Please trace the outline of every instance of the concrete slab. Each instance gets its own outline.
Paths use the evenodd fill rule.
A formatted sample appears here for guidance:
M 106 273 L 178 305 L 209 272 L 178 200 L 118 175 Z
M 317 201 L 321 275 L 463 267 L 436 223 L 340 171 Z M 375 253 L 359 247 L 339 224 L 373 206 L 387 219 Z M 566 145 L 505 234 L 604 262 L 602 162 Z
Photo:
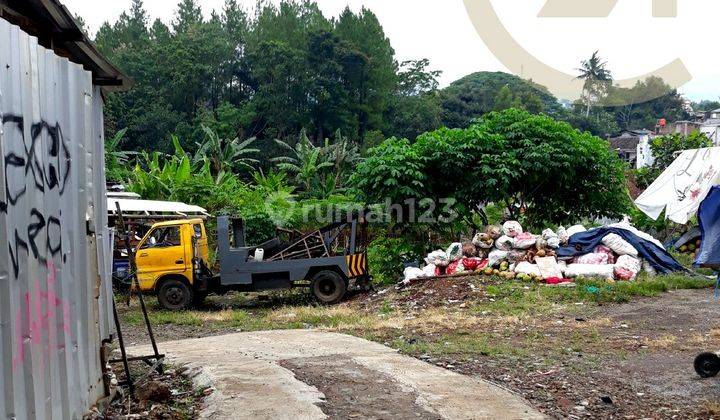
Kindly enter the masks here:
M 347 335 L 309 330 L 288 330 L 245 333 L 161 343 L 160 348 L 172 363 L 202 369 L 202 374 L 196 379 L 216 388 L 200 417 L 211 419 L 239 418 L 296 419 L 321 419 L 338 416 L 360 418 L 435 418 L 458 419 L 528 419 L 545 418 L 520 397 L 496 385 L 447 370 L 401 354 L 383 345 Z M 149 348 L 130 348 L 129 354 L 149 354 Z

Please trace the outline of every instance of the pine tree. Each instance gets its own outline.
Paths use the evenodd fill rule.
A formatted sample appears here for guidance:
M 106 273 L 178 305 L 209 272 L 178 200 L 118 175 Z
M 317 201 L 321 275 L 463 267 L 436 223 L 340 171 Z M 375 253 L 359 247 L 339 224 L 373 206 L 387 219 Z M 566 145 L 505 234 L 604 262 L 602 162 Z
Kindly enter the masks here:
M 398 64 L 395 58 L 395 52 L 375 14 L 371 11 L 363 7 L 357 16 L 347 7 L 340 15 L 335 25 L 335 31 L 341 40 L 346 41 L 367 57 L 368 63 L 368 72 L 367 77 L 360 77 L 360 83 L 355 86 L 353 102 L 359 125 L 358 135 L 361 139 L 366 131 L 381 128 L 383 123 L 383 116 L 389 105 L 392 95 L 398 82 L 397 76 Z
M 196 0 L 181 0 L 178 5 L 178 9 L 176 13 L 176 18 L 173 24 L 174 33 L 186 33 L 193 27 L 202 23 L 203 22 L 202 11 Z

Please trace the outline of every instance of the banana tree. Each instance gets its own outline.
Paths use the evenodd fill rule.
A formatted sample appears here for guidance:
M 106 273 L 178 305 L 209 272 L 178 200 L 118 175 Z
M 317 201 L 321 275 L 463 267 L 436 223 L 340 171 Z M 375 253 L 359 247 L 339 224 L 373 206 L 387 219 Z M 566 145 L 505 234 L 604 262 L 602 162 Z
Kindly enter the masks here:
M 335 189 L 339 189 L 342 185 L 347 172 L 351 172 L 361 159 L 360 151 L 358 145 L 354 143 L 347 137 L 343 136 L 339 129 L 335 134 L 335 143 L 331 144 L 326 140 L 326 148 L 329 152 L 334 165 L 335 173 L 334 181 L 332 184 L 324 183 L 327 186 L 334 185 Z
M 129 189 L 139 194 L 146 199 L 168 199 L 172 194 L 174 186 L 181 184 L 189 179 L 193 174 L 193 166 L 189 158 L 180 145 L 177 137 L 173 135 L 172 140 L 175 147 L 175 154 L 171 156 L 163 158 L 161 163 L 161 155 L 158 151 L 151 154 L 143 151 L 133 171 Z
M 260 150 L 250 147 L 256 139 L 252 138 L 242 141 L 237 138 L 230 140 L 220 138 L 218 134 L 203 124 L 202 128 L 206 136 L 206 140 L 203 144 L 198 143 L 198 150 L 195 155 L 194 159 L 196 163 L 208 159 L 210 163 L 213 174 L 230 173 L 240 168 L 247 169 L 252 171 L 255 165 L 260 162 L 256 159 L 249 157 L 258 154 Z
M 119 131 L 111 138 L 107 139 L 105 143 L 105 160 L 106 176 L 108 181 L 115 181 L 119 182 L 125 180 L 129 174 L 127 168 L 127 164 L 131 157 L 137 153 L 133 152 L 120 150 L 120 144 L 124 137 L 127 131 L 127 128 Z
M 317 147 L 310 142 L 304 129 L 300 133 L 300 140 L 294 147 L 280 140 L 275 140 L 279 146 L 287 151 L 290 155 L 273 158 L 272 161 L 277 164 L 278 169 L 294 175 L 296 181 L 303 189 L 308 194 L 312 192 L 314 187 L 319 180 L 323 170 L 334 166 L 333 162 L 327 160 L 327 156 L 326 149 L 322 147 Z

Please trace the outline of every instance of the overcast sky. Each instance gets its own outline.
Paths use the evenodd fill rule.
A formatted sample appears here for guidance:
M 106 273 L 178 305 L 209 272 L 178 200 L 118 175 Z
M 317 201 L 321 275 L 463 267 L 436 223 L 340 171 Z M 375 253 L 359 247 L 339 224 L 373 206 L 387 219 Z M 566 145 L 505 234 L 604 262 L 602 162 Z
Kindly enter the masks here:
M 547 64 L 573 74 L 580 61 L 599 49 L 616 78 L 634 77 L 654 70 L 680 57 L 695 78 L 679 90 L 692 99 L 718 99 L 720 95 L 720 54 L 717 47 L 717 18 L 720 14 L 720 2 L 708 0 L 679 1 L 679 17 L 674 19 L 654 19 L 651 14 L 652 0 L 621 0 L 608 19 L 558 18 L 538 18 L 537 14 L 546 0 L 492 0 L 497 12 L 509 32 L 529 51 Z M 399 61 L 429 57 L 434 68 L 443 71 L 441 85 L 446 85 L 460 77 L 476 71 L 506 71 L 505 67 L 494 57 L 475 30 L 461 0 L 316 0 L 326 16 L 337 16 L 346 5 L 357 11 L 363 4 L 376 13 L 395 49 Z M 131 0 L 62 0 L 73 13 L 81 15 L 94 32 L 105 21 L 115 21 L 122 11 L 129 8 Z M 177 0 L 145 0 L 145 6 L 152 19 L 159 17 L 168 23 L 172 21 Z M 198 0 L 207 16 L 213 9 L 220 10 L 225 0 Z M 240 0 L 250 11 L 257 0 Z

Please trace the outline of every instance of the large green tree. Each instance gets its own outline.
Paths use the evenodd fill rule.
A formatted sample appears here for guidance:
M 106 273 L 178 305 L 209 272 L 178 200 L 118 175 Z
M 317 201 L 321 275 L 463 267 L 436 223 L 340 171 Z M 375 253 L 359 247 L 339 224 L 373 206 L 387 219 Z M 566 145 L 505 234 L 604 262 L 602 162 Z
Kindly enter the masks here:
M 467 76 L 454 82 L 441 92 L 443 111 L 443 122 L 447 127 L 463 128 L 468 127 L 473 120 L 495 110 L 502 109 L 511 104 L 535 113 L 543 112 L 549 115 L 559 115 L 561 107 L 556 98 L 543 87 L 539 85 L 510 74 L 501 72 L 479 72 Z
M 142 0 L 133 0 L 131 7 L 113 24 L 105 23 L 95 37 L 100 50 L 134 79 L 135 87 L 129 93 L 108 95 L 106 110 L 109 136 L 124 128 L 128 129 L 122 144 L 124 148 L 172 151 L 171 134 L 177 134 L 183 146 L 191 150 L 206 137 L 200 124 L 223 131 L 228 138 L 258 137 L 258 147 L 269 153 L 273 152 L 274 138 L 295 139 L 302 128 L 306 128 L 312 142 L 319 144 L 339 129 L 356 142 L 362 141 L 367 131 L 385 129 L 385 115 L 396 91 L 397 67 L 392 47 L 375 15 L 367 9 L 354 13 L 347 8 L 336 20 L 328 20 L 313 1 L 283 0 L 277 3 L 260 3 L 254 15 L 249 16 L 237 0 L 226 0 L 223 9 L 204 19 L 198 0 L 180 0 L 170 27 L 158 20 L 150 24 Z
M 659 119 L 663 118 L 669 121 L 675 121 L 686 119 L 688 115 L 682 96 L 662 79 L 655 76 L 651 76 L 643 80 L 639 81 L 630 89 L 615 87 L 610 88 L 607 96 L 604 100 L 604 108 L 615 115 L 618 126 L 622 129 L 635 129 L 644 128 L 653 130 Z
M 371 151 L 367 159 L 359 165 L 354 180 L 356 187 L 369 203 L 382 203 L 387 199 L 401 205 L 408 199 L 432 198 L 440 211 L 442 198 L 455 200 L 454 210 L 469 223 L 486 203 L 502 204 L 510 218 L 520 218 L 531 226 L 540 226 L 549 222 L 561 223 L 574 222 L 584 217 L 617 216 L 627 210 L 628 200 L 622 163 L 610 149 L 607 142 L 588 133 L 580 132 L 569 125 L 544 115 L 533 115 L 523 110 L 510 109 L 488 114 L 466 129 L 442 129 L 421 135 L 413 145 L 406 140 L 391 139 Z
M 396 92 L 391 101 L 386 117 L 385 131 L 402 138 L 414 139 L 422 133 L 434 130 L 442 126 L 442 115 L 443 111 L 438 90 L 438 78 L 442 72 L 435 70 L 430 70 L 430 61 L 426 59 L 406 61 L 402 63 L 398 75 L 398 83 Z

